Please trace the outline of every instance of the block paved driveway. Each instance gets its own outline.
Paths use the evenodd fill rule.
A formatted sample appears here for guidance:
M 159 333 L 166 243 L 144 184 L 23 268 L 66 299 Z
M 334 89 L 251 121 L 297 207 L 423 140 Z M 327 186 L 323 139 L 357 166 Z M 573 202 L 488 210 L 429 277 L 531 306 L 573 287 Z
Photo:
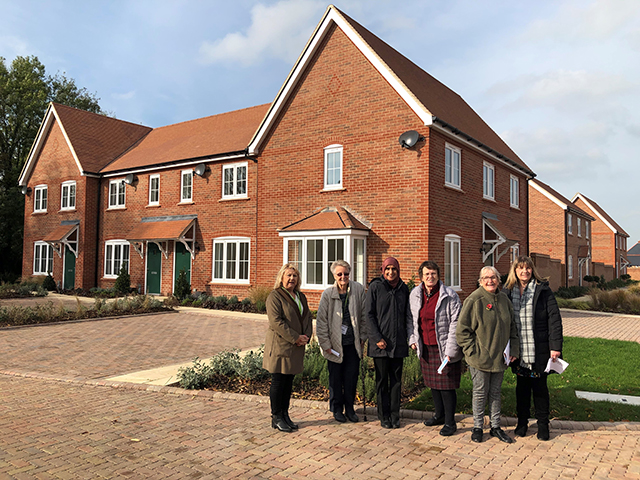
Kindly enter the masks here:
M 14 329 L 0 329 L 0 478 L 294 478 L 367 478 L 518 479 L 523 478 L 640 479 L 640 429 L 635 425 L 564 424 L 552 429 L 552 441 L 540 442 L 532 434 L 509 446 L 487 436 L 482 444 L 471 443 L 469 421 L 460 422 L 458 434 L 447 438 L 439 436 L 437 428 L 425 428 L 419 420 L 403 418 L 403 429 L 382 430 L 369 414 L 369 422 L 340 425 L 331 420 L 323 403 L 297 401 L 291 415 L 302 424 L 298 433 L 284 434 L 270 429 L 268 399 L 221 394 L 185 392 L 175 388 L 111 384 L 101 379 L 128 372 L 185 361 L 196 355 L 208 356 L 231 344 L 244 348 L 262 343 L 266 325 L 264 320 L 180 313 L 166 314 Z M 565 334 L 574 335 L 572 324 L 602 322 L 606 331 L 613 317 L 592 316 L 586 320 L 565 314 Z

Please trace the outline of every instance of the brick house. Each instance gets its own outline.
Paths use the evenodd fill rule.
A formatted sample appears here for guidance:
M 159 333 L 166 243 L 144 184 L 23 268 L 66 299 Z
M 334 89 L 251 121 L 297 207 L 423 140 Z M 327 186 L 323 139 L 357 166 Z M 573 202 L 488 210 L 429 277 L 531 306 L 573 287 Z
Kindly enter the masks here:
M 605 264 L 614 266 L 614 271 L 615 277 L 625 274 L 628 265 L 627 256 L 627 239 L 629 236 L 620 225 L 615 222 L 597 203 L 581 193 L 577 193 L 572 200 L 573 203 L 597 219 L 592 224 L 592 260 L 595 262 L 601 262 Z
M 557 284 L 566 287 L 578 285 L 582 285 L 584 276 L 592 274 L 590 240 L 592 232 L 591 223 L 596 219 L 580 208 L 548 185 L 536 179 L 529 180 L 529 251 L 545 254 L 552 258 L 560 259 L 562 267 L 562 277 Z
M 93 260 L 94 279 L 75 276 L 75 286 L 112 285 L 121 265 L 128 267 L 133 284 L 150 293 L 171 294 L 179 270 L 184 268 L 196 290 L 245 297 L 250 286 L 271 284 L 283 261 L 297 262 L 310 303 L 317 306 L 322 290 L 333 282 L 328 266 L 339 257 L 352 263 L 354 279 L 366 283 L 379 274 L 379 265 L 388 254 L 399 258 L 402 278 L 409 280 L 423 260 L 432 259 L 440 264 L 444 280 L 465 296 L 475 288 L 480 267 L 493 263 L 504 274 L 514 254 L 528 253 L 528 181 L 535 174 L 460 97 L 339 10 L 330 5 L 273 103 L 155 129 L 138 126 L 140 135 L 102 164 L 94 178 L 94 209 L 80 218 L 97 236 L 98 242 L 83 244 L 85 257 Z M 43 273 L 33 268 L 33 245 L 51 245 L 49 228 L 39 228 L 41 217 L 30 215 L 30 206 L 26 206 L 31 228 L 25 229 L 23 275 Z M 39 148 L 32 151 L 20 182 L 33 190 L 47 175 L 47 163 Z M 49 140 L 43 129 L 36 142 L 48 146 Z M 94 143 L 110 143 L 108 132 Z M 54 255 L 53 273 L 58 276 L 58 262 Z M 55 160 L 70 165 L 68 155 Z

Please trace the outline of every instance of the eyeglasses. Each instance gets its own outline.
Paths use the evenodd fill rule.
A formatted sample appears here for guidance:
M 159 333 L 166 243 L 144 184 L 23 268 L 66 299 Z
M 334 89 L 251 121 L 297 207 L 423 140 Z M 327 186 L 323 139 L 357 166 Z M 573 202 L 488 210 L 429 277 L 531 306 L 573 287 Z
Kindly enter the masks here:
M 336 273 L 335 276 L 339 277 L 343 277 L 343 276 L 347 277 L 351 274 L 347 273 Z
M 481 277 L 482 282 L 483 281 L 492 280 L 497 280 L 497 277 L 495 276 L 484 276 L 486 277 Z

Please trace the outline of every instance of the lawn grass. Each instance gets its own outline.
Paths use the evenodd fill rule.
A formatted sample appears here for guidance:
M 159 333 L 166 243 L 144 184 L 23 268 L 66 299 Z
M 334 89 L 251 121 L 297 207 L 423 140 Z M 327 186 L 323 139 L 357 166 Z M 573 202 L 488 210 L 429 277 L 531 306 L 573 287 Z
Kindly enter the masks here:
M 593 402 L 575 397 L 575 390 L 640 396 L 640 343 L 590 338 L 565 337 L 564 344 L 563 358 L 570 364 L 563 374 L 550 375 L 548 379 L 551 403 L 551 418 L 563 420 L 586 421 L 627 421 L 640 422 L 640 406 L 636 406 L 607 402 Z M 502 390 L 502 413 L 507 416 L 516 417 L 515 387 L 516 377 L 509 368 L 505 374 Z M 458 390 L 457 413 L 472 414 L 471 394 L 472 390 L 472 383 L 469 372 L 462 375 L 461 386 Z M 430 389 L 426 389 L 404 408 L 434 411 Z

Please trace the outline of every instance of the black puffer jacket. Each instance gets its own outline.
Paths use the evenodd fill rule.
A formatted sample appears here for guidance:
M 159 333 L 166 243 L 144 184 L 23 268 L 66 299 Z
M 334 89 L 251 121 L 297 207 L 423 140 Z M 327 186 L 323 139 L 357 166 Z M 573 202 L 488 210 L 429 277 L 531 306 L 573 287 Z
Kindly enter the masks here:
M 535 289 L 533 301 L 534 323 L 535 366 L 535 370 L 539 373 L 543 373 L 549 359 L 551 350 L 562 352 L 563 342 L 563 331 L 561 315 L 554 295 L 547 282 L 537 282 Z M 512 298 L 512 290 L 506 289 L 504 291 L 511 300 Z M 514 288 L 518 288 L 517 284 Z
M 372 357 L 379 357 L 402 358 L 407 357 L 409 352 L 408 339 L 411 335 L 413 327 L 413 322 L 409 304 L 409 290 L 401 279 L 394 289 L 389 282 L 381 276 L 372 281 L 367 292 L 365 308 L 367 321 L 368 345 L 368 355 Z M 382 350 L 376 345 L 383 338 L 387 344 L 386 349 Z

